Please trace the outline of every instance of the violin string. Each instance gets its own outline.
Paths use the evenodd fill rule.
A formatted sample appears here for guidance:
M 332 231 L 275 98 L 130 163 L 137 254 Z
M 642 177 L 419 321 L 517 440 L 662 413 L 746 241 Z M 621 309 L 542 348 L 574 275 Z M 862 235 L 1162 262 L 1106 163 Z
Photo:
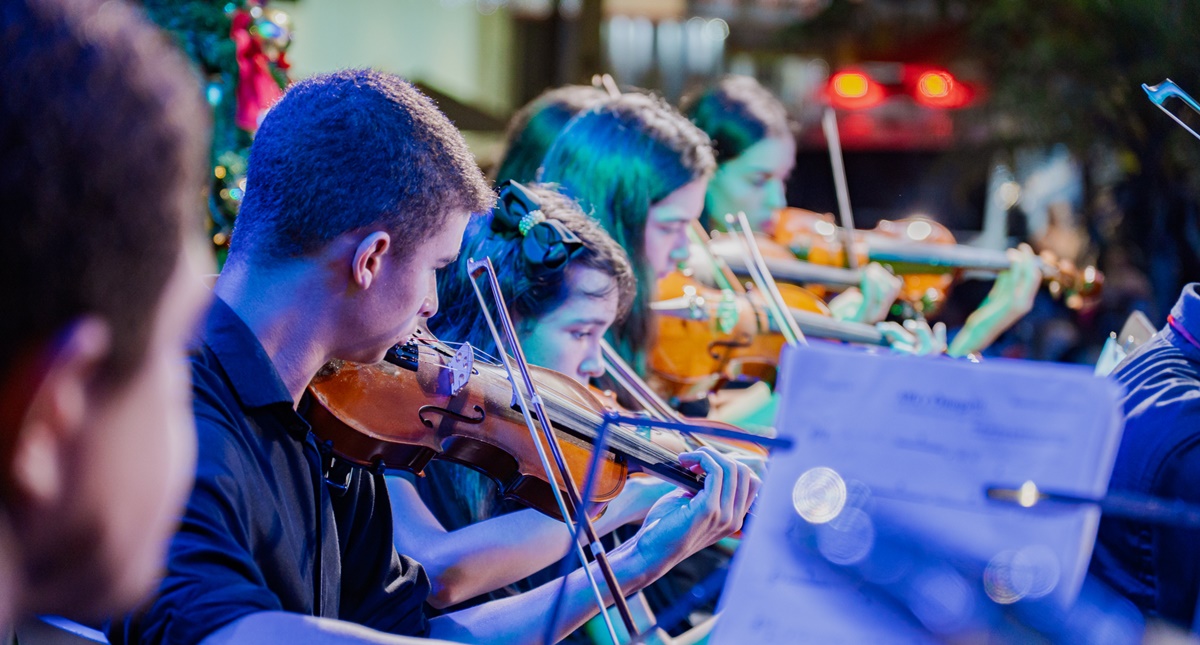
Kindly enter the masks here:
M 481 357 L 491 364 L 499 365 L 499 359 L 493 355 L 476 347 L 471 346 L 477 358 Z M 440 357 L 445 356 L 435 348 L 422 345 L 416 345 L 417 350 L 419 355 L 431 355 Z M 469 343 L 464 342 L 460 342 L 440 341 L 445 345 L 449 347 L 456 348 Z M 443 369 L 448 369 L 447 366 L 440 364 L 436 366 Z
M 674 463 L 678 460 L 676 454 L 646 439 L 621 424 L 611 426 L 610 435 L 614 447 L 619 446 L 621 451 L 648 463 Z M 543 388 L 541 392 L 544 402 L 551 408 L 561 413 L 579 426 L 585 427 L 592 431 L 592 436 L 604 421 L 600 415 L 583 411 L 577 406 L 563 400 L 560 395 L 550 388 Z
M 612 446 L 631 457 L 648 464 L 655 463 L 674 463 L 678 460 L 676 454 L 646 439 L 636 432 L 619 423 L 610 427 L 610 439 Z M 594 439 L 604 422 L 603 417 L 589 410 L 584 410 L 552 388 L 544 387 L 538 389 L 546 405 L 557 412 L 574 427 L 585 429 L 588 438 Z M 444 353 L 438 351 L 435 347 L 419 344 L 414 344 L 419 357 L 445 358 Z M 439 361 L 426 361 L 430 366 L 442 370 L 452 369 Z M 490 360 L 496 365 L 497 361 L 490 355 L 477 349 L 478 354 Z M 466 344 L 441 341 L 443 345 L 450 347 Z

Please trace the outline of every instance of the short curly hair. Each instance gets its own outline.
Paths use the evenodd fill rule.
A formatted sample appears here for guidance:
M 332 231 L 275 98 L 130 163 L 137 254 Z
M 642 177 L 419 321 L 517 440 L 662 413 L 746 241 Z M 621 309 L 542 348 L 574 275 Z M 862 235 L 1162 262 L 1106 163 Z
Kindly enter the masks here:
M 405 254 L 454 212 L 486 212 L 496 199 L 460 133 L 426 96 L 398 76 L 368 69 L 355 69 L 314 76 L 293 85 L 266 115 L 251 146 L 246 181 L 246 192 L 231 239 L 229 262 L 246 261 L 268 263 L 311 255 L 344 233 L 371 226 L 382 226 L 392 235 L 396 254 Z
M 157 309 L 187 233 L 200 236 L 209 118 L 195 75 L 167 39 L 126 3 L 89 0 L 6 0 L 0 4 L 0 159 L 0 219 L 9 239 L 0 257 L 0 302 L 6 303 L 0 319 L 0 377 L 83 315 L 95 315 L 109 322 L 113 346 L 103 377 L 110 386 L 118 385 L 142 363 Z

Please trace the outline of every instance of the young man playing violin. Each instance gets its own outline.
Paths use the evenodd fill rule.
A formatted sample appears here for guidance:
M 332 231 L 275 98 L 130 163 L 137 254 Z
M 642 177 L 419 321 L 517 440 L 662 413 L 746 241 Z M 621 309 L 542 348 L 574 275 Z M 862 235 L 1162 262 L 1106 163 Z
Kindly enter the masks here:
M 429 100 L 397 77 L 360 69 L 311 78 L 292 87 L 265 118 L 251 150 L 248 185 L 226 268 L 215 287 L 216 299 L 192 361 L 199 454 L 196 484 L 181 529 L 170 547 L 167 576 L 157 598 L 141 613 L 113 630 L 114 641 L 173 643 L 299 641 L 392 643 L 414 635 L 490 644 L 539 640 L 559 584 L 552 582 L 522 595 L 427 619 L 424 607 L 430 584 L 420 564 L 396 553 L 392 543 L 392 519 L 382 475 L 344 466 L 322 450 L 303 417 L 305 386 L 328 360 L 379 361 L 390 347 L 410 337 L 420 319 L 436 314 L 435 272 L 454 261 L 470 213 L 488 210 L 494 198 L 459 134 Z M 759 481 L 743 467 L 713 452 L 694 452 L 688 465 L 706 474 L 705 489 L 693 497 L 672 496 L 649 512 L 645 529 L 609 555 L 626 592 L 643 587 L 686 556 L 739 528 Z M 559 638 L 597 612 L 581 570 L 567 579 Z

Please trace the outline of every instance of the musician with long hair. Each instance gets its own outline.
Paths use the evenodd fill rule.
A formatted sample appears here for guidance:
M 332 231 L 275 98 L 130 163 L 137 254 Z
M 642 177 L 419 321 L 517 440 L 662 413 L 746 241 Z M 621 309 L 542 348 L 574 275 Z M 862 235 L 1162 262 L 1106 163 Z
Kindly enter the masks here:
M 609 98 L 605 90 L 583 85 L 566 85 L 547 90 L 519 109 L 509 121 L 506 132 L 504 150 L 495 172 L 494 181 L 498 185 L 510 180 L 526 183 L 538 181 L 538 173 L 547 152 L 560 132 L 575 115 Z
M 645 366 L 646 352 L 653 336 L 650 305 L 657 280 L 669 274 L 689 253 L 688 229 L 702 214 L 707 185 L 716 165 L 707 136 L 659 98 L 641 94 L 625 94 L 606 101 L 576 116 L 557 138 L 543 162 L 542 181 L 557 184 L 562 192 L 578 202 L 630 256 L 637 280 L 637 292 L 628 316 L 613 327 L 610 333 L 616 350 L 639 370 Z
M 469 343 L 479 355 L 496 357 L 498 353 L 466 268 L 468 259 L 489 257 L 529 364 L 559 371 L 584 385 L 605 372 L 600 343 L 609 327 L 627 313 L 636 291 L 632 268 L 624 251 L 572 201 L 547 186 L 511 183 L 502 184 L 500 198 L 492 213 L 474 218 L 467 226 L 458 260 L 439 273 L 438 292 L 443 311 L 429 320 L 429 327 L 442 342 Z M 530 587 L 524 579 L 559 560 L 570 546 L 563 523 L 500 497 L 495 482 L 468 467 L 435 459 L 419 477 L 401 475 L 387 478 L 394 516 L 396 548 L 423 563 L 432 583 L 430 602 L 441 608 L 457 605 L 509 585 L 513 588 L 489 596 L 502 597 Z M 596 523 L 601 536 L 622 525 L 641 522 L 656 500 L 674 488 L 653 478 L 633 477 Z M 486 303 L 495 320 L 495 303 L 487 296 Z

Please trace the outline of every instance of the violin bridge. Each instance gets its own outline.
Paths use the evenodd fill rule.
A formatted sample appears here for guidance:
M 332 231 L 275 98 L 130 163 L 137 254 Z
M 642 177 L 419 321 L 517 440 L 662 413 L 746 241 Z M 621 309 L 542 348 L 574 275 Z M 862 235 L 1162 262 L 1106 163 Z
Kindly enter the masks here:
M 472 372 L 474 361 L 474 351 L 472 346 L 468 343 L 463 343 L 449 362 L 449 370 L 451 382 L 450 385 L 451 396 L 455 395 L 467 384 Z

